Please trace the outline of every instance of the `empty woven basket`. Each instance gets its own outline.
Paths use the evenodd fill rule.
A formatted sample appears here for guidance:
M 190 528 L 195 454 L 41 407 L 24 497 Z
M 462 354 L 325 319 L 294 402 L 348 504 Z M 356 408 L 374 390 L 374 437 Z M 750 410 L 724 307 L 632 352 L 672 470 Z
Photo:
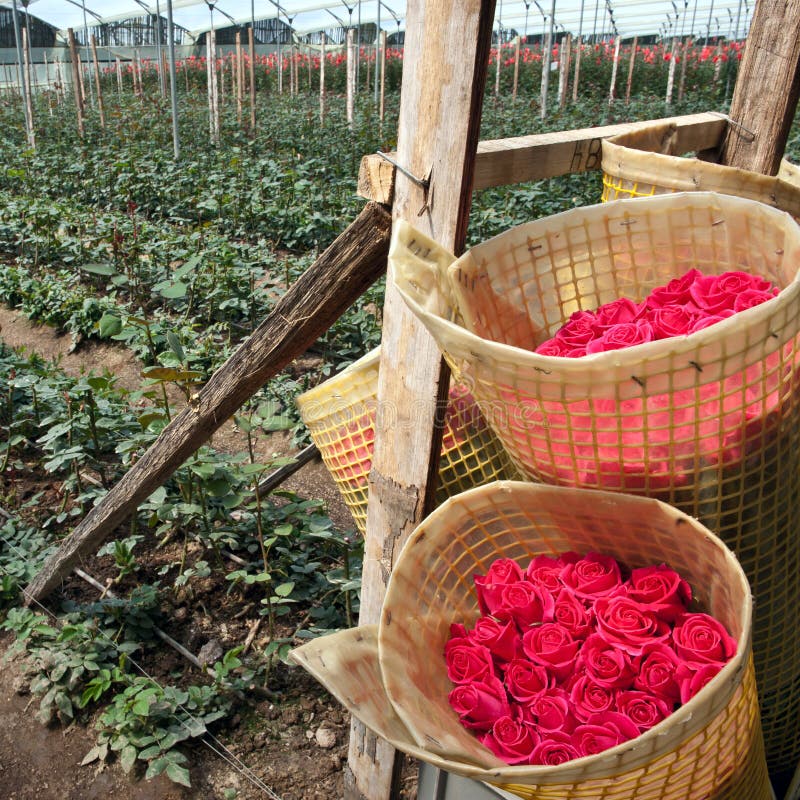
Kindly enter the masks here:
M 754 647 L 768 760 L 773 770 L 793 769 L 800 759 L 800 581 L 796 580 L 800 563 L 800 503 L 800 394 L 798 390 L 800 351 L 800 230 L 789 215 L 756 202 L 735 197 L 698 192 L 625 200 L 575 210 L 523 225 L 473 248 L 444 270 L 431 255 L 437 245 L 407 228 L 397 228 L 390 254 L 403 296 L 436 338 L 456 374 L 470 388 L 513 461 L 527 477 L 549 483 L 641 493 L 672 503 L 720 535 L 741 561 L 756 596 Z M 782 289 L 774 299 L 695 333 L 576 359 L 547 356 L 530 352 L 579 310 L 592 309 L 623 296 L 639 302 L 653 289 L 695 267 L 710 275 L 737 269 L 762 275 Z
M 365 533 L 368 496 L 368 477 L 372 462 L 380 354 L 377 348 L 335 376 L 298 397 L 296 402 L 302 417 L 359 530 Z M 442 502 L 453 494 L 494 480 L 515 477 L 517 472 L 496 437 L 483 418 L 475 401 L 464 385 L 453 382 L 451 386 L 445 422 L 439 468 L 438 501 Z
M 609 493 L 500 481 L 454 497 L 425 519 L 409 538 L 392 573 L 377 635 L 374 628 L 357 629 L 317 640 L 293 652 L 293 658 L 309 670 L 362 721 L 401 750 L 454 773 L 495 784 L 523 798 L 606 800 L 767 800 L 771 795 L 763 752 L 753 668 L 750 656 L 751 597 L 742 569 L 723 543 L 697 522 L 659 501 Z M 448 704 L 449 683 L 443 654 L 451 622 L 473 623 L 480 613 L 471 575 L 486 571 L 495 558 L 512 558 L 525 563 L 536 554 L 552 555 L 569 550 L 609 553 L 630 568 L 665 562 L 689 579 L 700 605 L 723 623 L 739 642 L 735 657 L 690 702 L 638 738 L 602 753 L 554 766 L 506 766 L 462 727 Z

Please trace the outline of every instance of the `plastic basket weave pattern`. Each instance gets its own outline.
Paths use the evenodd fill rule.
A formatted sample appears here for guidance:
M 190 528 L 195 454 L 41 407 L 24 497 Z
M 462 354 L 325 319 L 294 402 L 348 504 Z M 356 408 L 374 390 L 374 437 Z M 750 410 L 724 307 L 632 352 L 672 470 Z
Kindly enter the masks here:
M 797 167 L 784 160 L 778 175 L 774 177 L 678 155 L 676 151 L 677 139 L 677 127 L 668 123 L 658 123 L 602 141 L 603 201 L 656 195 L 682 191 L 710 191 L 747 198 L 768 204 L 792 214 L 796 218 L 800 218 L 800 184 Z
M 582 798 L 596 800 L 766 800 L 771 797 L 761 736 L 750 640 L 752 601 L 743 570 L 722 542 L 695 521 L 661 502 L 612 493 L 500 481 L 459 495 L 445 503 L 418 526 L 399 556 L 388 587 L 379 628 L 361 628 L 322 638 L 293 652 L 293 658 L 320 679 L 362 721 L 401 750 L 451 772 L 494 784 L 520 797 L 533 800 Z M 739 641 L 733 660 L 687 704 L 639 738 L 600 754 L 553 766 L 506 766 L 462 727 L 446 701 L 450 688 L 443 654 L 452 621 L 474 622 L 479 612 L 471 575 L 486 570 L 495 558 L 529 559 L 538 553 L 553 554 L 569 550 L 606 552 L 632 568 L 664 561 L 688 578 L 702 607 L 722 621 Z
M 699 192 L 621 201 L 575 210 L 521 226 L 472 249 L 445 270 L 434 268 L 426 250 L 434 245 L 409 229 L 398 229 L 391 252 L 401 292 L 440 344 L 456 374 L 469 386 L 509 454 L 526 477 L 548 483 L 640 493 L 668 501 L 701 521 L 721 536 L 742 561 L 756 597 L 754 648 L 768 760 L 772 769 L 793 769 L 800 758 L 800 585 L 797 578 L 800 561 L 800 394 L 798 390 L 800 352 L 800 230 L 788 215 L 753 201 Z M 695 266 L 707 273 L 740 270 L 758 273 L 782 288 L 777 298 L 694 334 L 575 359 L 542 356 L 529 351 L 553 334 L 576 310 L 593 308 L 622 296 L 637 300 Z
M 297 404 L 302 417 L 360 532 L 365 533 L 368 496 L 368 478 L 373 454 L 380 348 L 377 348 L 332 378 L 298 397 Z M 437 498 L 440 503 L 458 492 L 498 479 L 514 477 L 518 474 L 498 440 L 481 415 L 475 400 L 463 385 L 452 383 L 447 407 L 440 460 Z

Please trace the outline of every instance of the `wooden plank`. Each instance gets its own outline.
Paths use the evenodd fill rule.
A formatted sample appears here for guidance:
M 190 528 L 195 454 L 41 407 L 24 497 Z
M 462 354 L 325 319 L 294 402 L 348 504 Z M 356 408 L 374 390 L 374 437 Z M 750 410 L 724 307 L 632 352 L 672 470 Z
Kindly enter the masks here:
M 55 588 L 84 555 L 94 552 L 113 531 L 250 397 L 269 379 L 316 341 L 334 322 L 384 271 L 390 234 L 390 216 L 382 206 L 372 203 L 367 205 L 360 215 L 286 292 L 269 315 L 245 342 L 212 376 L 202 390 L 192 397 L 189 405 L 163 431 L 157 440 L 64 541 L 59 548 L 46 562 L 27 590 L 29 600 L 42 598 Z
M 740 127 L 732 126 L 721 150 L 721 163 L 768 175 L 777 175 L 797 106 L 800 93 L 800 0 L 760 0 L 756 4 L 731 104 L 730 116 Z
M 672 123 L 677 128 L 677 144 L 682 154 L 718 147 L 727 125 L 721 114 L 701 113 L 643 122 L 629 123 L 479 142 L 476 159 L 474 190 L 544 179 L 562 175 L 599 169 L 601 161 L 601 143 L 603 139 L 625 133 L 656 123 Z M 394 168 L 378 155 L 367 155 L 362 160 L 359 174 L 358 191 L 361 196 L 384 204 L 391 203 Z
M 495 7 L 493 0 L 445 0 L 436 3 L 408 0 L 397 161 L 413 175 L 430 180 L 427 190 L 402 173 L 396 177 L 393 218 L 406 220 L 453 252 L 463 251 L 472 196 L 475 151 L 477 147 Z M 404 303 L 389 275 L 386 293 L 378 391 L 375 450 L 372 463 L 359 623 L 373 624 L 379 621 L 386 585 L 396 557 L 413 528 L 433 506 L 441 436 L 441 418 L 449 386 L 449 375 L 435 341 Z M 392 747 L 353 720 L 348 765 L 345 775 L 345 797 L 349 800 L 387 800 L 397 796 L 398 761 Z

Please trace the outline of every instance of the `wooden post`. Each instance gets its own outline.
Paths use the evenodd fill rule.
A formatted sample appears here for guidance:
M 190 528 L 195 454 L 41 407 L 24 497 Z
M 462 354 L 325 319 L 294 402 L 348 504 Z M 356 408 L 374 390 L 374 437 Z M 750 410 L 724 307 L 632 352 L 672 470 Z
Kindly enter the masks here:
M 573 82 L 573 102 L 577 102 L 580 72 L 580 67 L 583 48 L 583 44 L 580 35 L 578 39 Z
M 384 121 L 385 103 L 385 77 L 386 55 L 386 45 L 387 35 L 385 31 L 381 31 L 381 66 L 380 89 L 379 112 L 379 118 L 381 125 Z
M 540 117 L 543 121 L 547 116 L 547 105 L 549 85 L 549 77 L 552 48 L 552 37 L 548 29 L 543 46 L 542 61 L 541 91 L 540 100 L 541 106 L 540 113 Z
M 567 34 L 566 38 L 562 42 L 559 63 L 560 70 L 559 75 L 559 91 L 558 96 L 560 109 L 565 107 L 568 90 L 569 73 L 571 57 L 571 34 Z
M 674 38 L 672 42 L 670 62 L 669 65 L 667 86 L 665 102 L 668 107 L 672 104 L 672 98 L 674 87 L 675 66 L 675 62 L 677 51 L 677 42 Z
M 27 600 L 40 599 L 53 590 L 85 554 L 91 553 L 159 486 L 249 398 L 269 379 L 315 342 L 337 319 L 384 272 L 390 233 L 390 218 L 383 206 L 369 202 L 359 216 L 284 294 L 269 315 L 238 350 L 215 372 L 202 390 L 191 398 L 189 406 L 173 419 L 156 441 L 123 477 L 87 515 L 44 565 L 26 591 Z
M 502 52 L 501 33 L 501 29 L 498 29 L 498 36 L 496 54 L 496 63 L 495 80 L 494 93 L 495 97 L 499 97 L 500 87 L 501 59 Z
M 248 31 L 249 65 L 249 81 L 250 103 L 250 122 L 251 132 L 255 135 L 256 123 L 256 99 L 255 76 L 255 60 L 254 37 L 254 32 L 251 26 Z
M 755 7 L 749 35 L 742 59 L 729 113 L 734 123 L 729 128 L 722 152 L 722 163 L 768 175 L 776 175 L 783 155 L 800 94 L 800 0 L 760 0 Z
M 209 136 L 211 141 L 214 142 L 214 115 L 213 92 L 212 67 L 213 59 L 212 52 L 211 31 L 206 31 L 206 51 L 207 73 L 207 95 L 209 114 Z
M 722 62 L 721 56 L 722 52 L 722 44 L 718 41 L 715 52 L 715 59 L 713 78 L 713 83 L 716 84 L 719 80 L 721 72 Z
M 84 69 L 79 52 L 76 47 L 76 56 L 78 68 L 79 83 L 82 105 L 85 111 L 86 105 L 86 92 L 84 78 Z
M 370 60 L 366 56 L 366 67 L 367 65 L 366 74 L 366 81 L 365 88 L 368 92 L 370 86 L 371 66 Z
M 471 201 L 474 163 L 486 82 L 495 4 L 490 0 L 442 0 L 436 3 L 408 0 L 407 21 L 397 160 L 411 174 L 431 181 L 427 190 L 398 173 L 392 215 L 406 220 L 456 254 L 463 250 Z M 441 433 L 435 425 L 437 407 L 443 407 L 449 387 L 449 375 L 433 338 L 403 303 L 389 275 L 387 283 L 378 389 L 375 450 L 372 463 L 361 597 L 360 624 L 378 623 L 386 585 L 395 559 L 412 529 L 433 506 Z M 354 720 L 351 729 L 349 762 L 345 777 L 345 799 L 385 800 L 396 797 L 397 763 L 393 749 Z
M 105 129 L 105 118 L 103 100 L 101 87 L 99 63 L 98 62 L 95 37 L 92 33 L 91 38 L 91 47 L 94 69 L 94 74 L 95 86 L 97 94 L 99 115 L 102 129 Z
M 356 60 L 355 56 L 354 31 L 352 28 L 347 31 L 346 58 L 346 76 L 347 80 L 346 97 L 346 110 L 347 122 L 351 128 L 353 124 L 355 85 L 356 74 L 355 69 Z
M 682 56 L 680 76 L 678 92 L 678 102 L 681 102 L 684 98 L 685 83 L 686 75 L 687 63 L 693 51 L 693 41 L 689 37 L 684 43 L 682 49 Z
M 308 82 L 309 96 L 312 92 L 312 51 L 310 46 L 307 46 L 306 51 L 306 57 L 308 76 Z
M 120 58 L 116 56 L 115 61 L 116 69 L 116 73 L 118 92 L 119 97 L 121 98 L 123 89 L 123 84 L 121 64 Z
M 638 37 L 635 36 L 632 44 L 629 63 L 629 68 L 627 80 L 625 102 L 629 105 L 633 74 L 638 42 Z
M 83 114 L 83 98 L 81 93 L 81 89 L 77 49 L 73 29 L 69 27 L 68 32 L 68 40 L 72 69 L 73 88 L 76 106 L 77 124 L 79 135 L 82 137 L 84 133 Z
M 613 61 L 612 68 L 612 73 L 609 91 L 609 105 L 613 104 L 615 97 L 615 90 L 618 68 L 620 47 L 621 43 L 621 37 L 617 35 L 615 42 Z
M 29 53 L 28 46 L 28 31 L 27 26 L 22 28 L 22 38 L 23 64 L 20 64 L 20 71 L 24 69 L 27 80 L 23 82 L 24 93 L 24 103 L 29 146 L 35 150 L 36 145 L 31 93 L 32 89 Z
M 323 31 L 321 39 L 320 70 L 319 104 L 320 124 L 324 126 L 325 118 L 325 103 L 326 99 L 325 94 L 325 71 L 326 49 L 326 35 Z
M 514 72 L 513 78 L 512 101 L 516 102 L 518 91 L 519 70 L 520 50 L 520 36 L 518 35 L 515 40 L 515 49 Z
M 236 65 L 237 89 L 236 93 L 237 99 L 237 121 L 241 127 L 243 116 L 244 75 L 244 57 L 241 39 L 241 34 L 238 30 L 236 33 Z

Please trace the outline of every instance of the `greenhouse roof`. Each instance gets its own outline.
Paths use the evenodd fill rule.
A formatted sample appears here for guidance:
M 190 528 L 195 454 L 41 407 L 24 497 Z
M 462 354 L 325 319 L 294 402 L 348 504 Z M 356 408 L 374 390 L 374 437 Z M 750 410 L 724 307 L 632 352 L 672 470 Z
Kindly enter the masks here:
M 586 37 L 617 34 L 627 38 L 646 35 L 742 38 L 746 36 L 755 0 L 556 0 L 497 0 L 495 26 L 522 34 L 537 34 L 549 26 L 551 13 L 558 32 L 566 31 Z M 173 0 L 173 17 L 176 24 L 196 35 L 210 29 L 246 24 L 250 21 L 280 17 L 300 34 L 336 27 L 380 22 L 381 28 L 391 32 L 405 27 L 406 0 L 243 0 Z M 31 14 L 63 31 L 155 14 L 166 16 L 166 0 L 29 0 L 27 4 Z M 0 0 L 0 7 L 11 7 L 14 0 Z M 24 0 L 17 0 L 18 7 L 22 10 Z

